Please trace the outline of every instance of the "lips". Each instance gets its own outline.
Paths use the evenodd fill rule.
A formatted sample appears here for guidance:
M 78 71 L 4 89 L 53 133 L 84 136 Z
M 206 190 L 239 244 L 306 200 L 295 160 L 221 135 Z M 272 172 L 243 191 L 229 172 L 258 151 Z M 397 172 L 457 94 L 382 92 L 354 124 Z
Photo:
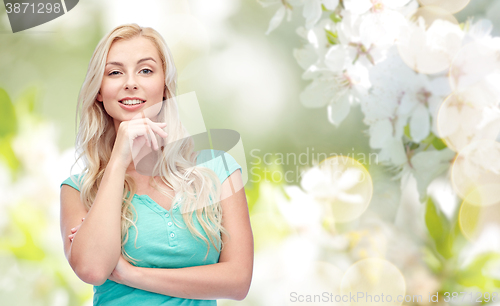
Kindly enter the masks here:
M 132 105 L 144 103 L 146 100 L 139 98 L 125 98 L 121 100 L 118 101 L 121 103 L 127 105 Z
M 143 107 L 146 101 L 147 100 L 137 97 L 125 97 L 117 101 L 120 103 L 120 107 L 128 111 L 134 111 L 139 109 Z

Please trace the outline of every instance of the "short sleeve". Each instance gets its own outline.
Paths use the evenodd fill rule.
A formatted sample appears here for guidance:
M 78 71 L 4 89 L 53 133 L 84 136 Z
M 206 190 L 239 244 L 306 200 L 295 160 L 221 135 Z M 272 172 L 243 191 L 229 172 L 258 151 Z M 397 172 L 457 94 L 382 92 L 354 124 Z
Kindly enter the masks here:
M 221 183 L 222 184 L 232 173 L 238 169 L 240 169 L 240 173 L 242 168 L 230 154 L 221 150 L 202 150 L 198 156 L 197 165 L 202 165 L 211 168 L 217 175 Z
M 60 187 L 62 187 L 62 185 L 68 185 L 79 191 L 80 191 L 80 188 L 78 187 L 81 182 L 81 177 L 79 181 L 79 175 L 73 175 L 69 177 L 61 183 Z
M 222 184 L 232 173 L 238 169 L 240 169 L 240 173 L 241 173 L 242 169 L 241 167 L 231 155 L 226 152 L 220 151 L 224 153 L 220 155 L 219 159 L 221 159 L 222 160 L 218 162 L 218 164 L 220 168 L 219 172 L 216 171 L 216 173 L 220 173 L 219 178 Z

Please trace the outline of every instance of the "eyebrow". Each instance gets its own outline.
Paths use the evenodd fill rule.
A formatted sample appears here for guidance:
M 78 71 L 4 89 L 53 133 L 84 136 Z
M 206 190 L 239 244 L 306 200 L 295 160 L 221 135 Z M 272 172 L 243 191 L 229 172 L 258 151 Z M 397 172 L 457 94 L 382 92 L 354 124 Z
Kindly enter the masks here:
M 106 67 L 108 65 L 113 65 L 122 66 L 122 67 L 124 66 L 123 63 L 119 62 L 110 62 L 106 63 Z M 141 59 L 136 63 L 138 64 L 145 61 L 150 60 L 154 61 L 156 64 L 156 62 L 152 57 L 149 57 Z

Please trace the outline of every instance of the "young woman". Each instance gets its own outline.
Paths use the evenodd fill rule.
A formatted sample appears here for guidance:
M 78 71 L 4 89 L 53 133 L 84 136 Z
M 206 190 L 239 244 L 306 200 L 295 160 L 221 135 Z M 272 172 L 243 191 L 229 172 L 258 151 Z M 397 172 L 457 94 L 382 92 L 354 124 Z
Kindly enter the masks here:
M 176 71 L 171 54 L 164 40 L 155 30 L 129 24 L 115 28 L 100 41 L 93 54 L 78 100 L 80 119 L 77 141 L 77 150 L 85 165 L 81 174 L 68 177 L 61 185 L 61 229 L 66 257 L 77 276 L 85 282 L 94 285 L 94 305 L 216 305 L 216 299 L 244 299 L 250 287 L 253 267 L 253 238 L 246 199 L 239 165 L 229 154 L 216 150 L 202 150 L 194 153 L 194 143 L 179 119 L 175 98 L 176 86 Z M 141 159 L 150 161 L 138 172 Z

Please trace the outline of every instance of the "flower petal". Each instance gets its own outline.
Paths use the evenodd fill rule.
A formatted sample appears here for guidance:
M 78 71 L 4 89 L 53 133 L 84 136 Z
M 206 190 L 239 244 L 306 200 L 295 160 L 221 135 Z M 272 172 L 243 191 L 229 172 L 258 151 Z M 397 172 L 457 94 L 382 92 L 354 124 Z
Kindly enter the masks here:
M 281 23 L 282 22 L 286 12 L 286 10 L 285 6 L 281 6 L 270 20 L 269 26 L 265 34 L 267 35 L 272 31 L 278 27 Z
M 347 116 L 349 114 L 351 105 L 350 106 L 351 97 L 350 93 L 346 93 L 339 98 L 332 100 L 328 106 L 328 118 L 330 122 L 334 125 L 338 127 L 340 124 Z
M 347 190 L 351 188 L 360 182 L 363 174 L 363 172 L 358 169 L 354 168 L 350 168 L 346 170 L 341 174 L 341 176 L 338 182 L 338 186 L 340 190 Z
M 368 11 L 373 5 L 371 1 L 369 0 L 344 0 L 344 6 L 347 11 L 349 11 L 354 14 L 360 15 Z
M 393 132 L 393 128 L 392 125 L 388 119 L 380 120 L 371 125 L 369 130 L 370 138 L 370 146 L 373 148 L 383 148 L 390 139 Z
M 321 16 L 322 12 L 321 4 L 320 0 L 309 0 L 305 2 L 303 10 L 303 15 L 306 20 L 305 26 L 307 29 L 311 29 L 319 20 Z
M 344 202 L 350 203 L 353 204 L 359 204 L 363 203 L 363 198 L 361 195 L 357 194 L 350 194 L 342 192 L 339 192 L 337 196 L 338 199 Z
M 311 44 L 307 44 L 303 48 L 299 49 L 295 49 L 293 50 L 293 54 L 298 63 L 302 68 L 306 70 L 318 60 L 318 57 L 315 49 Z
M 410 133 L 412 138 L 414 142 L 420 142 L 428 136 L 430 132 L 430 122 L 429 113 L 426 107 L 422 103 L 418 103 L 412 114 L 410 121 Z
M 336 9 L 339 3 L 339 0 L 322 0 L 323 5 L 327 8 L 325 9 L 332 11 Z
M 302 175 L 301 183 L 300 181 L 301 186 L 306 192 L 310 192 L 314 190 L 314 189 L 325 181 L 325 176 L 323 172 L 317 167 L 313 167 L 309 169 Z
M 333 81 L 332 79 L 324 78 L 315 78 L 305 89 L 300 95 L 300 99 L 302 103 L 305 107 L 316 108 L 323 107 L 329 103 L 333 98 L 335 93 L 334 93 L 332 85 Z
M 335 45 L 331 47 L 330 47 L 328 51 L 325 56 L 325 65 L 333 72 L 341 72 L 343 71 L 346 64 L 346 57 L 347 53 L 345 48 L 341 45 Z

